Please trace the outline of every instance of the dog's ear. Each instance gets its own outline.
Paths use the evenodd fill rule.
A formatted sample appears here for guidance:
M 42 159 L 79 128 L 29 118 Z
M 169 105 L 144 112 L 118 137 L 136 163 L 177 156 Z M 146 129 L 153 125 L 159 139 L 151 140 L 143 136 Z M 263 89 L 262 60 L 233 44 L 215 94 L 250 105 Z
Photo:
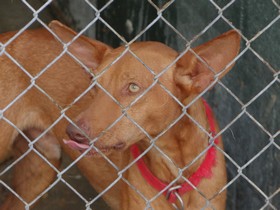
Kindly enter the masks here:
M 223 77 L 233 66 L 233 64 L 229 66 L 225 69 L 226 66 L 231 63 L 238 54 L 240 47 L 240 35 L 236 31 L 232 30 L 225 33 L 212 40 L 201 45 L 193 49 L 195 54 L 189 51 L 178 60 L 174 74 L 174 79 L 177 85 L 185 91 L 195 94 L 199 93 L 206 89 L 211 83 L 215 78 L 216 73 L 219 79 Z M 197 57 L 199 55 L 200 59 Z
M 98 41 L 92 40 L 84 36 L 80 36 L 68 47 L 69 51 L 89 68 L 93 69 L 93 70 L 97 68 L 106 52 L 111 49 L 110 47 L 105 44 Z M 76 37 L 77 33 L 71 29 L 64 25 L 58 21 L 53 21 L 49 24 L 49 28 L 57 35 L 60 40 L 61 41 L 66 44 L 66 43 L 70 42 Z

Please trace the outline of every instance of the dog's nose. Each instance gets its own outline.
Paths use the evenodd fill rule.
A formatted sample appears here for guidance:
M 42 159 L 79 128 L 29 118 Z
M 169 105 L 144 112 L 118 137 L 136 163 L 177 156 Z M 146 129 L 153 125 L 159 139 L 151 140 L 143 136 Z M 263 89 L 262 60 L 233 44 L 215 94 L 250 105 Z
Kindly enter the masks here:
M 83 134 L 88 134 L 88 130 L 86 129 L 84 129 L 84 124 L 83 126 L 79 125 L 79 121 L 77 124 L 78 128 L 75 126 L 71 124 L 68 125 L 66 129 L 66 132 L 70 139 L 75 141 L 79 143 L 83 143 L 87 144 L 89 143 L 89 139 Z

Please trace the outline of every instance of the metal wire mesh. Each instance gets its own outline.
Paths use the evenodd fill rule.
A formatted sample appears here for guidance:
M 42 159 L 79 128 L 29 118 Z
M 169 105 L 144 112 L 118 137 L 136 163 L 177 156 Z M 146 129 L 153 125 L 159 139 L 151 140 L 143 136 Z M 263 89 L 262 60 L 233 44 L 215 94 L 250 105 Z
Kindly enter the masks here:
M 127 40 L 120 34 L 100 15 L 112 4 L 113 0 L 109 1 L 100 8 L 88 0 L 84 1 L 95 14 L 95 16 L 83 29 L 79 31 L 76 37 L 68 43 L 60 42 L 63 46 L 63 51 L 38 74 L 34 77 L 12 56 L 5 49 L 35 22 L 38 22 L 59 40 L 59 37 L 51 31 L 45 22 L 41 20 L 39 14 L 54 1 L 52 0 L 45 1 L 40 8 L 35 9 L 30 5 L 28 1 L 21 0 L 32 13 L 34 17 L 22 28 L 6 43 L 0 43 L 0 55 L 5 55 L 26 74 L 30 81 L 30 85 L 8 104 L 0 110 L 0 119 L 14 128 L 28 143 L 29 148 L 23 155 L 6 166 L 0 172 L 0 177 L 3 176 L 32 151 L 36 153 L 43 160 L 56 172 L 56 179 L 42 192 L 31 202 L 27 202 L 4 180 L 0 179 L 0 184 L 25 204 L 25 208 L 28 209 L 61 181 L 82 200 L 85 205 L 79 209 L 85 209 L 89 210 L 94 203 L 114 186 L 117 182 L 121 180 L 127 184 L 131 189 L 135 190 L 138 194 L 146 203 L 146 209 L 152 209 L 151 205 L 163 192 L 159 192 L 156 196 L 150 199 L 146 198 L 140 191 L 127 180 L 123 175 L 135 162 L 146 154 L 153 148 L 157 150 L 166 160 L 178 168 L 178 172 L 179 176 L 171 182 L 169 186 L 172 186 L 177 180 L 181 178 L 182 173 L 206 153 L 208 148 L 201 152 L 199 156 L 194 159 L 190 165 L 180 168 L 155 144 L 157 140 L 178 122 L 182 117 L 187 116 L 204 132 L 213 139 L 210 133 L 203 128 L 192 116 L 188 114 L 187 109 L 201 97 L 205 95 L 214 85 L 218 84 L 225 92 L 231 96 L 234 101 L 240 105 L 240 112 L 217 133 L 216 136 L 223 135 L 226 131 L 230 130 L 232 125 L 237 122 L 244 116 L 248 117 L 251 121 L 269 137 L 269 140 L 263 148 L 249 159 L 243 164 L 238 163 L 234 158 L 222 149 L 215 145 L 218 151 L 224 154 L 228 162 L 236 167 L 237 174 L 230 180 L 218 194 L 230 187 L 235 181 L 241 177 L 245 180 L 258 192 L 265 203 L 260 209 L 277 209 L 280 207 L 274 205 L 272 201 L 280 192 L 279 186 L 272 194 L 268 194 L 262 190 L 262 188 L 256 184 L 243 172 L 246 168 L 271 147 L 275 147 L 279 153 L 280 147 L 276 140 L 280 133 L 280 131 L 272 132 L 262 125 L 262 123 L 252 115 L 248 108 L 274 85 L 280 83 L 279 74 L 279 70 L 274 67 L 258 52 L 251 45 L 268 30 L 273 27 L 280 17 L 279 14 L 257 33 L 253 36 L 249 38 L 245 35 L 232 24 L 231 20 L 224 15 L 225 11 L 236 3 L 236 0 L 232 0 L 225 3 L 222 7 L 213 0 L 208 0 L 211 5 L 217 10 L 217 16 L 190 40 L 183 35 L 178 29 L 169 22 L 163 14 L 171 5 L 176 4 L 175 0 L 167 1 L 160 6 L 151 0 L 146 0 L 157 12 L 157 17 L 144 28 L 134 37 L 130 40 Z M 207 32 L 218 21 L 222 21 L 230 28 L 237 31 L 241 35 L 244 46 L 238 55 L 228 66 L 242 59 L 246 53 L 250 52 L 270 70 L 265 73 L 273 75 L 273 79 L 247 102 L 242 101 L 226 84 L 219 80 L 219 74 L 215 75 L 215 79 L 211 85 L 194 99 L 188 106 L 183 105 L 159 80 L 161 76 L 165 73 L 188 51 L 195 53 L 191 48 L 192 44 Z M 91 71 L 76 57 L 68 50 L 70 45 L 90 28 L 94 26 L 98 21 L 103 24 L 124 44 L 125 49 L 110 65 L 105 68 L 98 75 L 94 75 L 93 81 L 87 89 L 70 104 L 66 107 L 62 107 L 41 87 L 37 84 L 37 80 L 66 53 L 90 73 Z M 122 109 L 122 114 L 103 132 L 92 141 L 91 147 L 86 150 L 80 157 L 74 160 L 62 170 L 57 169 L 34 145 L 42 137 L 53 129 L 61 119 L 65 119 L 70 123 L 78 127 L 73 120 L 67 116 L 67 111 L 89 91 L 94 87 L 98 87 L 101 90 Z M 142 93 L 127 106 L 123 106 L 112 94 L 101 85 L 98 81 L 107 71 L 127 53 L 132 55 L 135 59 L 144 65 L 149 73 L 154 76 L 154 82 Z M 150 68 L 131 50 L 130 45 L 136 41 L 158 21 L 164 22 L 165 26 L 169 28 L 179 37 L 185 42 L 185 48 L 176 59 L 171 63 L 159 74 L 156 73 Z M 31 88 L 35 88 L 47 97 L 60 111 L 60 116 L 42 133 L 33 141 L 9 119 L 5 117 L 5 112 L 8 110 L 28 92 Z M 105 133 L 123 118 L 127 118 L 134 125 L 149 139 L 150 145 L 147 150 L 143 152 L 139 158 L 134 160 L 123 168 L 120 168 L 98 149 L 94 144 Z M 182 110 L 180 117 L 175 120 L 154 138 L 126 112 L 156 85 L 159 85 L 167 94 L 181 106 Z M 63 177 L 65 173 L 85 156 L 92 148 L 98 151 L 102 157 L 118 172 L 118 178 L 114 181 L 95 197 L 90 199 L 83 195 Z M 209 207 L 213 209 L 211 205 L 211 199 L 207 198 L 197 187 L 193 186 L 201 195 L 205 200 L 205 208 Z M 280 10 L 279 1 L 271 0 L 277 10 Z M 196 56 L 203 61 L 197 54 Z M 183 177 L 187 182 L 189 180 Z M 213 70 L 209 66 L 209 70 Z

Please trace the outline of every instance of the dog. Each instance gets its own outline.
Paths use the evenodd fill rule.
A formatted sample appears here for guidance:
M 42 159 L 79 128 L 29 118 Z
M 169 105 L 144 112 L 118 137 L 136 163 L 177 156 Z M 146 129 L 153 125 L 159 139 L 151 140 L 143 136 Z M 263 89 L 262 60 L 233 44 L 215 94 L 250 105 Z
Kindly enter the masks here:
M 78 37 L 75 32 L 57 21 L 53 21 L 48 25 L 54 34 L 42 29 L 25 31 L 10 43 L 5 45 L 16 33 L 1 34 L 0 41 L 6 47 L 0 58 L 1 78 L 0 88 L 1 108 L 0 128 L 2 135 L 0 153 L 0 161 L 4 161 L 13 151 L 16 158 L 24 154 L 25 158 L 16 163 L 12 181 L 15 191 L 23 200 L 18 199 L 10 194 L 0 209 L 23 209 L 48 187 L 57 174 L 61 156 L 61 148 L 73 159 L 81 158 L 76 164 L 93 187 L 97 190 L 112 209 L 144 209 L 150 207 L 154 209 L 216 209 L 225 210 L 226 192 L 224 188 L 226 181 L 225 161 L 223 155 L 217 148 L 223 149 L 223 144 L 220 136 L 215 136 L 218 132 L 218 126 L 208 105 L 198 96 L 209 89 L 217 80 L 222 78 L 233 66 L 240 47 L 240 36 L 236 31 L 230 31 L 181 55 L 167 46 L 157 42 L 141 42 L 113 49 L 105 44 L 82 36 Z M 35 148 L 27 154 L 30 147 Z M 45 158 L 52 164 L 46 163 Z M 64 46 L 58 40 L 63 41 Z

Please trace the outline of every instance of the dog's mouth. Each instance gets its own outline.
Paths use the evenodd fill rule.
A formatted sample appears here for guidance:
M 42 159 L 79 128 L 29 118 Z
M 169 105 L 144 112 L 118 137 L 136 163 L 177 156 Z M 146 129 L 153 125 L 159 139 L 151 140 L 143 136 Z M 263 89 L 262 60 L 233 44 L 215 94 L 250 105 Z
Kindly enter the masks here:
M 113 150 L 120 150 L 124 148 L 125 146 L 125 144 L 123 143 L 118 143 L 112 146 L 101 147 L 100 149 L 99 146 L 97 151 L 93 146 L 92 148 L 91 147 L 92 146 L 86 143 L 80 143 L 70 139 L 66 140 L 67 139 L 63 139 L 64 144 L 65 144 L 69 147 L 74 150 L 81 151 L 79 152 L 84 153 L 87 149 L 88 151 L 86 154 L 88 156 L 97 156 L 108 155 Z M 90 150 L 89 149 L 90 147 L 91 149 Z

